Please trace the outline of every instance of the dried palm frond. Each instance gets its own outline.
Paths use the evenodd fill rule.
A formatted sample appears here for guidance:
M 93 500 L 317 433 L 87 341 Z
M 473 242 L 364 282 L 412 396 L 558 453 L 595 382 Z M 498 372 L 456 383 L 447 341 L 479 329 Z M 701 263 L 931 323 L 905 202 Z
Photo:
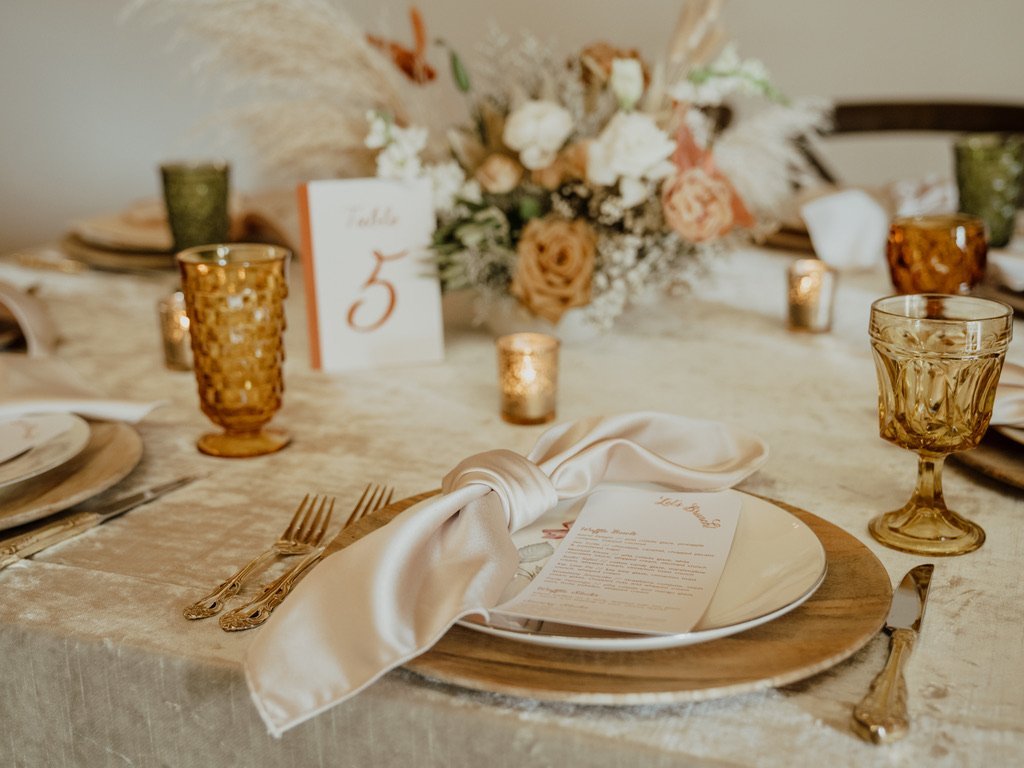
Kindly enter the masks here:
M 666 56 L 667 82 L 672 83 L 681 78 L 688 69 L 707 63 L 717 51 L 724 40 L 724 29 L 719 19 L 722 0 L 686 0 L 668 45 Z
M 405 77 L 388 56 L 369 43 L 365 30 L 340 8 L 324 0 L 133 0 L 123 15 L 130 18 L 145 11 L 159 21 L 180 23 L 178 38 L 198 42 L 204 49 L 192 65 L 193 74 L 205 81 L 217 81 L 235 104 L 242 95 L 243 106 L 226 107 L 220 120 L 239 128 L 252 145 L 254 158 L 279 180 L 293 181 L 316 176 L 366 172 L 373 168 L 362 142 L 367 132 L 366 115 L 369 110 L 389 113 L 399 123 L 423 122 L 419 107 L 422 97 L 419 88 Z

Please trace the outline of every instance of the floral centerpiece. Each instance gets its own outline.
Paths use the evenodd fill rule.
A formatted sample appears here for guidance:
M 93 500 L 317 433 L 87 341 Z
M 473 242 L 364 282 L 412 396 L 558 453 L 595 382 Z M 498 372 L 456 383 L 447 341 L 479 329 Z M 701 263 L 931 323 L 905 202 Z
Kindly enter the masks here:
M 334 135 L 349 169 L 320 167 L 317 176 L 350 172 L 369 159 L 377 176 L 400 179 L 430 178 L 438 223 L 431 247 L 444 290 L 477 288 L 485 306 L 500 298 L 513 299 L 533 315 L 556 324 L 570 311 L 582 312 L 591 323 L 607 327 L 630 305 L 658 292 L 685 286 L 703 257 L 724 250 L 742 236 L 770 230 L 805 166 L 794 141 L 817 128 L 823 119 L 820 104 L 784 102 L 759 61 L 740 59 L 733 44 L 722 45 L 717 0 L 687 2 L 661 61 L 648 61 L 637 51 L 598 41 L 566 59 L 527 34 L 516 41 L 494 30 L 480 45 L 481 55 L 465 58 L 439 41 L 448 57 L 452 85 L 466 100 L 468 116 L 462 123 L 442 120 L 444 110 L 426 108 L 420 93 L 442 86 L 421 15 L 412 9 L 413 46 L 361 32 L 351 19 L 321 0 L 251 0 L 246 19 L 234 19 L 229 42 L 214 35 L 228 21 L 224 0 L 173 0 L 191 8 L 204 20 L 193 29 L 217 44 L 219 55 L 205 61 L 236 61 L 248 34 L 254 40 L 273 35 L 305 39 L 304 51 L 291 51 L 289 61 L 264 61 L 249 55 L 250 78 L 294 109 L 297 93 L 324 110 L 316 90 L 345 97 L 346 112 L 316 136 L 304 124 L 308 159 L 325 157 L 322 146 Z M 303 152 L 303 144 L 276 125 L 276 146 L 264 138 L 264 157 L 285 166 Z M 269 122 L 274 112 L 264 103 L 242 116 L 251 126 Z M 309 53 L 309 41 L 333 46 L 331 55 Z M 352 111 L 364 105 L 363 130 L 356 128 Z

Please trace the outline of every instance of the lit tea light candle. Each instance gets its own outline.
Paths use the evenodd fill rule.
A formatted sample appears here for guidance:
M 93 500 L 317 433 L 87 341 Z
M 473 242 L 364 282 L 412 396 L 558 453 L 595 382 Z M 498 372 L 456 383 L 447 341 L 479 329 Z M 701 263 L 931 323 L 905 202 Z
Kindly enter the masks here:
M 788 291 L 789 329 L 813 332 L 826 332 L 830 330 L 832 323 L 836 273 L 832 267 L 817 259 L 799 259 L 792 263 L 788 271 Z
M 188 316 L 186 310 L 184 294 L 178 291 L 158 302 L 158 311 L 163 344 L 165 364 L 168 368 L 176 370 L 192 370 L 193 365 Z
M 500 337 L 497 341 L 499 378 L 501 393 L 501 417 L 510 423 L 526 425 L 546 423 L 554 419 L 557 387 L 559 339 L 539 333 L 520 333 Z

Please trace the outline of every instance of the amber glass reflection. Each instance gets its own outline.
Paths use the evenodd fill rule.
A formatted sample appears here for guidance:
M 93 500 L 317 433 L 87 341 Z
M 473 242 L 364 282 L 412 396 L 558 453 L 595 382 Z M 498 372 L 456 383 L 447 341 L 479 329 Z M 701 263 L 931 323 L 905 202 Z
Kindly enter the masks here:
M 249 457 L 273 452 L 286 446 L 291 438 L 284 430 L 264 428 L 281 406 L 283 390 L 283 334 L 285 323 L 283 302 L 287 294 L 287 263 L 290 253 L 284 248 L 262 245 L 240 244 L 190 248 L 177 255 L 189 319 L 192 348 L 201 409 L 206 416 L 225 431 L 205 435 L 197 442 L 200 452 L 223 457 Z
M 984 277 L 988 248 L 984 221 L 979 218 L 962 214 L 950 214 L 897 218 L 891 223 L 887 245 L 887 257 L 893 284 L 899 293 L 926 293 L 965 294 Z
M 870 334 L 878 379 L 880 436 L 919 455 L 917 486 L 909 501 L 900 509 L 875 517 L 868 526 L 874 538 L 898 550 L 931 555 L 957 555 L 975 550 L 986 540 L 983 529 L 945 506 L 941 478 L 943 463 L 948 454 L 976 447 L 988 427 L 1003 359 L 1012 334 L 1012 309 L 1000 303 L 971 297 L 940 295 L 912 295 L 884 298 L 871 305 Z

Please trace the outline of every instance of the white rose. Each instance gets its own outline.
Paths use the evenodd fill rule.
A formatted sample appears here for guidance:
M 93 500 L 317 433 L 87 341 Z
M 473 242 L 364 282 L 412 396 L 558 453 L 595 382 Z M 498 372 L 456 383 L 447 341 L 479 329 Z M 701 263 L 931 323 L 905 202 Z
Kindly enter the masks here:
M 424 168 L 425 174 L 430 181 L 432 186 L 434 206 L 435 211 L 444 212 L 450 211 L 455 204 L 457 198 L 466 181 L 464 172 L 457 162 L 449 162 L 429 165 Z
M 573 127 L 571 114 L 566 109 L 555 103 L 548 101 L 531 100 L 526 102 L 508 116 L 504 127 L 503 140 L 508 147 L 519 153 L 522 165 L 531 170 L 546 168 L 554 161 L 558 151 L 570 135 Z
M 644 89 L 644 78 L 641 63 L 635 58 L 624 59 L 618 57 L 612 61 L 609 85 L 617 99 L 621 109 L 627 111 L 632 110 L 642 96 Z
M 659 180 L 673 173 L 674 167 L 669 158 L 675 150 L 675 142 L 661 129 L 657 126 L 653 118 L 648 114 L 618 112 L 609 122 L 601 134 L 588 148 L 587 177 L 594 185 L 611 186 L 621 179 L 625 180 L 623 188 L 628 188 L 630 198 L 634 199 L 639 188 L 635 182 L 642 180 Z

